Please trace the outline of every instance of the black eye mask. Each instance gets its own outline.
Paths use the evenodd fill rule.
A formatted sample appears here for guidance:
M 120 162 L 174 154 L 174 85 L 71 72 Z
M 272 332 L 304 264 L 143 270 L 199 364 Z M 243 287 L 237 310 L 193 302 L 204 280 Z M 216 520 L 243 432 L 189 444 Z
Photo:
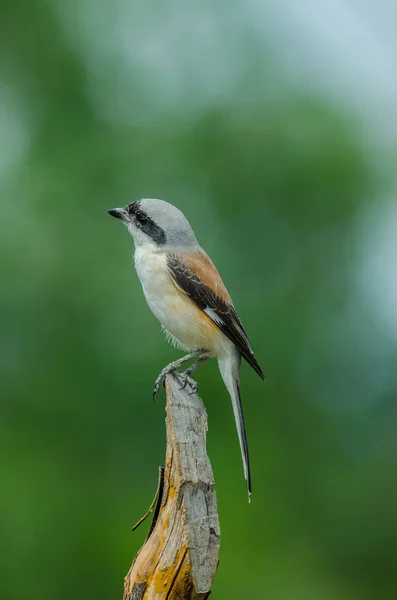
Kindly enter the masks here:
M 164 230 L 158 225 L 141 209 L 139 205 L 139 201 L 137 201 L 128 205 L 128 211 L 130 215 L 134 217 L 135 222 L 136 226 L 155 242 L 158 245 L 164 245 L 166 242 L 166 236 Z

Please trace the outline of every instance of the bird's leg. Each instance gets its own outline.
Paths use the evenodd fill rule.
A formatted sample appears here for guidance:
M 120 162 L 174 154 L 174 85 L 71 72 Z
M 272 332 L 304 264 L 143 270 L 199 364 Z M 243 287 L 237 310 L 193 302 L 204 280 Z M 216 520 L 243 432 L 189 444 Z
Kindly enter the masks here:
M 180 366 L 186 362 L 187 362 L 202 355 L 205 352 L 202 348 L 168 364 L 161 372 L 156 381 L 154 386 L 153 397 L 154 400 L 161 384 L 164 383 L 166 376 L 170 373 L 174 371 Z
M 190 376 L 197 368 L 209 358 L 209 355 L 203 355 L 196 360 L 189 368 L 184 371 L 183 376 L 185 377 L 185 381 L 181 389 L 184 389 L 188 383 L 192 390 L 191 394 L 197 392 L 199 386 L 197 382 L 193 380 Z
M 184 372 L 185 375 L 189 376 L 203 363 L 207 360 L 209 359 L 209 355 L 203 355 L 197 360 L 187 369 Z

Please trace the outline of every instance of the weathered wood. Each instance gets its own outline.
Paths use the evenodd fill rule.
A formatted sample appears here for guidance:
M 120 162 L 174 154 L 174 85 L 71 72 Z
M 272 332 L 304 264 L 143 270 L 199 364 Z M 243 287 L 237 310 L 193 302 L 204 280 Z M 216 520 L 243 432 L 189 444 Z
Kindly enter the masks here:
M 181 382 L 177 375 L 169 375 L 166 381 L 167 409 L 166 424 L 167 437 L 166 448 L 166 463 L 163 486 L 158 497 L 154 523 L 143 546 L 135 558 L 125 579 L 123 600 L 202 600 L 208 598 L 217 567 L 220 542 L 220 532 L 212 469 L 206 451 L 207 414 L 198 394 L 191 394 L 188 386 L 181 391 Z

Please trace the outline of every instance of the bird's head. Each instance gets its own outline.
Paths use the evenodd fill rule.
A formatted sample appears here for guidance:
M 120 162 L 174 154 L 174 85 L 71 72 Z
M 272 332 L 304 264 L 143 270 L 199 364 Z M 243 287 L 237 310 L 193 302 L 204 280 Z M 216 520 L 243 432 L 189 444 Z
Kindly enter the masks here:
M 129 231 L 133 237 L 136 246 L 153 245 L 166 251 L 174 248 L 190 248 L 197 245 L 197 241 L 188 221 L 181 211 L 174 206 L 164 201 L 157 199 L 143 199 L 129 203 L 125 207 L 112 209 L 106 211 L 112 216 L 120 220 L 128 227 Z

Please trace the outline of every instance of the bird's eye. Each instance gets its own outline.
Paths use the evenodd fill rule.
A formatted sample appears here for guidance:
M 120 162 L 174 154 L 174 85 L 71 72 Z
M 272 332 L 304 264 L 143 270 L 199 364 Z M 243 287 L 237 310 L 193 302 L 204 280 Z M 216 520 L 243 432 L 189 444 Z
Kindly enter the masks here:
M 142 213 L 136 213 L 136 217 L 138 221 L 141 225 L 145 225 L 148 223 L 148 219 L 146 215 Z

